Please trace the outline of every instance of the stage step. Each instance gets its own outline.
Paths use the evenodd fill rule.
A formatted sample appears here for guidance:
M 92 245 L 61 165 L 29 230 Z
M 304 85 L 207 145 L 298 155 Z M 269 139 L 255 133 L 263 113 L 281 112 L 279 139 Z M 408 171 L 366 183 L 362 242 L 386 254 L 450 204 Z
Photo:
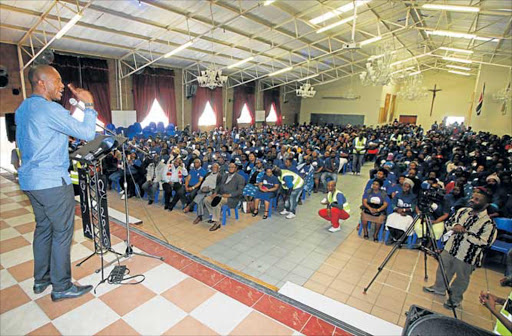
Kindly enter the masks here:
M 279 293 L 289 297 L 321 312 L 370 334 L 375 335 L 402 335 L 402 328 L 396 325 L 364 312 L 340 302 L 334 300 L 323 295 L 288 281 L 279 291 Z

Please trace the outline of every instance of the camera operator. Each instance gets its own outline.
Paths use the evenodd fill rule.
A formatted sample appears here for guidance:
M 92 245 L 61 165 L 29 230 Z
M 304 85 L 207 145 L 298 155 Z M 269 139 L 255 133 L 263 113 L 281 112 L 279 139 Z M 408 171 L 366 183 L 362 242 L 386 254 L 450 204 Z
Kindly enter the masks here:
M 486 188 L 475 188 L 470 203 L 470 207 L 465 207 L 458 210 L 447 222 L 447 228 L 451 234 L 440 256 L 440 260 L 443 263 L 448 282 L 450 286 L 452 302 L 447 301 L 444 305 L 445 308 L 450 309 L 457 307 L 461 304 L 464 294 L 469 284 L 471 274 L 476 266 L 480 265 L 483 255 L 484 250 L 492 245 L 496 238 L 497 232 L 496 227 L 486 211 L 492 196 Z M 439 295 L 445 295 L 445 287 L 442 273 L 439 266 L 436 275 L 436 281 L 434 285 L 429 287 L 422 287 L 425 292 L 433 293 Z M 451 282 L 455 274 L 456 276 L 455 280 Z

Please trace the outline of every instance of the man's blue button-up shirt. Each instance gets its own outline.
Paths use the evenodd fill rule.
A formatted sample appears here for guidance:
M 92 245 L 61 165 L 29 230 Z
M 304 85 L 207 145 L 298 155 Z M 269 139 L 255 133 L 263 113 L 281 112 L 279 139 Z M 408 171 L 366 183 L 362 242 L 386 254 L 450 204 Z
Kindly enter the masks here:
M 95 126 L 97 113 L 92 109 L 85 109 L 83 123 L 77 120 L 71 116 L 69 111 L 56 102 L 49 101 L 38 95 L 33 95 L 23 101 L 16 111 L 15 116 L 16 126 L 16 140 L 21 156 L 21 166 L 18 170 L 20 186 L 21 190 L 39 190 L 62 186 L 64 180 L 67 185 L 71 183 L 68 171 L 69 164 L 68 136 L 89 141 L 95 138 Z

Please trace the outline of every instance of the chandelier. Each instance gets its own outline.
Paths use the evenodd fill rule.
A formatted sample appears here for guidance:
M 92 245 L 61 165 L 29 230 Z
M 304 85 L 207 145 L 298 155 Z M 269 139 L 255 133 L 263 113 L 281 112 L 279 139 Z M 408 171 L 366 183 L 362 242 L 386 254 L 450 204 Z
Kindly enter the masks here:
M 404 79 L 401 86 L 401 90 L 396 94 L 399 98 L 407 100 L 419 100 L 424 99 L 428 97 L 428 90 L 421 85 L 423 84 L 421 75 L 417 75 L 405 74 Z
M 218 87 L 222 87 L 226 82 L 228 77 L 222 75 L 222 70 L 212 66 L 209 66 L 206 70 L 202 70 L 200 76 L 196 76 L 200 87 L 206 87 L 213 90 Z
M 316 92 L 314 89 L 315 88 L 308 83 L 306 83 L 303 85 L 299 87 L 301 88 L 297 89 L 296 90 L 296 95 L 303 98 L 311 98 L 315 96 Z
M 378 48 L 376 53 L 377 54 L 367 59 L 366 68 L 360 75 L 360 78 L 362 85 L 367 86 L 371 85 L 376 86 L 380 85 L 382 86 L 386 85 L 390 83 L 392 78 L 392 70 L 391 64 L 393 60 L 394 51 L 392 49 L 390 45 L 386 45 Z
M 501 103 L 501 109 L 503 114 L 506 114 L 507 106 L 508 104 L 509 106 L 512 100 L 512 96 L 511 83 L 509 82 L 508 86 L 504 88 L 493 94 L 493 98 L 496 102 Z

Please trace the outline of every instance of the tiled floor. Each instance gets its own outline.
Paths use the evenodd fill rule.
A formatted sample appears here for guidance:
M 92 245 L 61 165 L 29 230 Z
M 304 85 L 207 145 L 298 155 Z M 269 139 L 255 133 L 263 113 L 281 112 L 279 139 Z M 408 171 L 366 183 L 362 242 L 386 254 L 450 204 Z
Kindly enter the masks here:
M 342 224 L 342 231 L 331 235 L 326 230 L 329 224 L 317 216 L 323 194 L 314 194 L 305 201 L 294 220 L 285 220 L 276 212 L 267 220 L 240 213 L 240 219 L 229 218 L 226 226 L 215 232 L 208 232 L 209 224 L 192 225 L 195 214 L 184 214 L 180 211 L 166 212 L 161 204 L 148 206 L 145 200 L 129 199 L 130 214 L 144 221 L 137 228 L 197 256 L 204 258 L 254 280 L 260 280 L 270 288 L 277 288 L 290 281 L 390 322 L 403 326 L 405 319 L 404 313 L 413 303 L 446 315 L 451 313 L 442 307 L 443 299 L 423 292 L 423 256 L 417 251 L 402 249 L 394 256 L 366 294 L 361 293 L 391 248 L 382 244 L 361 239 L 355 230 L 359 217 L 357 210 L 369 167 L 367 164 L 361 176 L 341 175 L 337 184 L 344 192 L 353 210 L 351 218 Z M 182 279 L 168 268 L 160 269 L 162 262 L 135 257 L 131 262 L 132 273 L 162 272 L 168 281 L 164 284 L 151 284 L 157 277 L 150 273 L 143 285 L 148 289 L 136 293 L 147 302 L 164 299 L 168 300 L 186 314 L 175 326 L 193 328 L 199 323 L 217 332 L 224 331 L 223 326 L 197 319 L 193 312 L 200 307 L 193 302 L 203 302 L 212 299 L 210 290 L 226 293 L 232 284 L 219 273 L 211 273 L 198 264 L 190 265 L 190 260 L 176 253 L 158 249 L 147 252 L 165 255 L 167 263 L 186 274 L 192 273 L 200 282 L 188 277 Z M 14 185 L 1 178 L 0 204 L 2 211 L 0 222 L 2 289 L 18 284 L 31 300 L 31 246 L 33 223 L 30 204 Z M 475 271 L 464 301 L 458 313 L 463 320 L 486 329 L 493 329 L 493 318 L 478 302 L 477 296 L 480 290 L 490 290 L 502 296 L 508 296 L 508 289 L 498 285 L 501 273 L 484 268 Z M 106 293 L 117 289 L 100 287 L 105 297 L 95 297 L 121 318 L 115 321 L 108 333 L 128 326 L 137 331 L 136 322 L 124 317 L 139 307 L 131 307 L 131 303 L 114 303 Z M 81 223 L 77 222 L 72 258 L 77 261 L 92 252 L 92 244 L 81 235 Z M 98 262 L 90 261 L 72 271 L 76 280 L 90 283 L 96 282 L 92 273 Z M 259 302 L 255 308 L 301 332 L 305 322 L 295 313 L 297 326 L 281 320 L 282 312 L 272 315 L 272 310 L 266 311 Z M 109 195 L 109 206 L 123 211 L 124 203 L 114 192 Z M 253 322 L 240 323 L 230 332 L 242 334 L 240 326 L 250 328 L 259 325 L 257 316 Z M 429 257 L 428 262 L 429 285 L 434 277 L 437 264 Z M 194 298 L 187 297 L 186 302 L 176 303 L 183 295 L 177 294 L 181 290 L 194 294 Z M 22 300 L 23 296 L 11 289 L 4 295 Z M 244 295 L 242 303 L 254 310 L 254 303 Z M 265 296 L 260 302 L 270 302 L 275 298 Z M 196 334 L 208 333 L 208 329 L 198 328 Z M 124 245 L 116 245 L 116 250 L 123 251 Z M 35 303 L 39 306 L 38 301 L 30 301 L 19 306 Z M 123 230 L 115 232 L 122 240 Z M 197 284 L 206 284 L 205 288 L 196 288 Z M 134 245 L 139 246 L 140 241 L 133 240 Z M 114 238 L 114 243 L 119 244 L 121 240 Z M 251 311 L 246 317 L 254 316 Z
M 32 292 L 33 256 L 31 242 L 35 225 L 33 215 L 24 195 L 19 193 L 16 185 L 0 176 L 0 247 L 0 335 L 139 335 L 300 335 L 302 331 L 308 336 L 318 334 L 318 325 L 330 328 L 330 334 L 349 335 L 344 331 L 305 312 L 225 275 L 136 233 L 132 234 L 132 243 L 147 252 L 163 256 L 166 261 L 136 256 L 122 262 L 130 269 L 132 275 L 141 274 L 145 276 L 145 281 L 137 285 L 117 285 L 103 284 L 97 287 L 97 293 L 91 292 L 81 298 L 54 303 L 50 300 L 50 287 L 44 293 L 37 295 Z M 95 256 L 77 268 L 75 264 L 93 252 L 93 245 L 82 235 L 81 220 L 77 217 L 71 255 L 74 281 L 84 284 L 97 284 L 102 276 L 93 271 L 99 266 L 99 257 Z M 113 250 L 123 251 L 125 230 L 117 224 L 111 224 Z M 112 254 L 106 254 L 107 262 L 116 258 Z M 111 271 L 111 266 L 105 270 L 105 275 Z

